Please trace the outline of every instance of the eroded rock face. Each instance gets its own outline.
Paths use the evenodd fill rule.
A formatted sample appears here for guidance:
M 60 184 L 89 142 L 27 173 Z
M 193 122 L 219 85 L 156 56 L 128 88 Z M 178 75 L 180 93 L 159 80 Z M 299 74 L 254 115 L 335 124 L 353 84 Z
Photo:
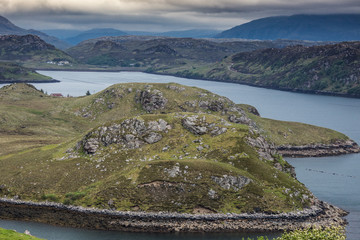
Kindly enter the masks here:
M 239 190 L 251 182 L 252 182 L 252 180 L 246 177 L 242 176 L 232 176 L 224 175 L 221 177 L 211 176 L 211 179 L 221 187 L 228 190 L 231 189 L 237 191 Z
M 185 128 L 191 132 L 196 135 L 203 135 L 209 133 L 213 136 L 221 135 L 227 131 L 227 128 L 219 126 L 218 127 L 216 123 L 208 123 L 206 120 L 205 116 L 201 117 L 197 115 L 191 115 L 193 116 L 188 116 L 183 118 L 182 120 L 182 124 Z
M 273 156 L 276 152 L 275 147 L 273 144 L 267 142 L 266 140 L 263 136 L 259 136 L 255 138 L 248 137 L 247 140 L 248 144 L 256 149 L 258 153 L 260 158 L 263 159 L 267 160 L 272 161 L 274 160 Z
M 164 97 L 162 92 L 156 89 L 153 90 L 149 89 L 145 89 L 147 90 L 140 91 L 137 97 L 137 101 L 140 102 L 144 110 L 145 110 L 150 113 L 155 110 L 162 109 L 164 109 L 166 104 L 167 104 L 168 100 Z
M 109 126 L 102 126 L 91 132 L 86 135 L 82 141 L 77 144 L 77 148 L 78 150 L 82 148 L 86 153 L 91 154 L 96 153 L 99 147 L 106 146 L 113 144 L 120 144 L 123 148 L 134 149 L 139 148 L 145 144 L 152 144 L 158 142 L 163 138 L 161 133 L 167 131 L 172 128 L 167 122 L 162 119 L 155 121 L 150 121 L 146 123 L 143 119 L 132 118 L 131 119 L 127 119 L 120 123 L 115 123 Z

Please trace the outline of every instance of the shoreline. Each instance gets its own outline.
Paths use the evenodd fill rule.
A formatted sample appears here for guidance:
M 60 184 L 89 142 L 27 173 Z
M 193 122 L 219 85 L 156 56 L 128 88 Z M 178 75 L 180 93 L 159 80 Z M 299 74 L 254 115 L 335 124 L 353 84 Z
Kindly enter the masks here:
M 0 218 L 4 219 L 15 220 L 32 221 L 61 226 L 91 229 L 136 232 L 245 232 L 280 232 L 313 226 L 346 225 L 347 221 L 342 218 L 348 214 L 346 211 L 322 201 L 316 199 L 314 205 L 301 211 L 275 214 L 255 213 L 234 214 L 230 213 L 224 214 L 194 214 L 163 212 L 136 212 L 130 211 L 126 212 L 110 210 L 69 206 L 57 203 L 47 202 L 39 202 L 23 201 L 4 198 L 0 198 Z
M 276 151 L 284 157 L 297 158 L 316 157 L 320 157 L 335 156 L 356 153 L 360 153 L 360 148 L 356 142 L 352 140 L 346 140 L 340 141 L 340 140 L 336 142 L 331 144 L 311 144 L 298 146 L 288 145 L 275 146 Z
M 22 83 L 27 83 L 31 84 L 42 83 L 57 83 L 61 81 L 54 79 L 50 79 L 52 80 L 14 80 L 0 81 L 0 84 L 5 84 Z
M 292 89 L 286 88 L 275 87 L 259 85 L 243 81 L 232 80 L 230 79 L 223 80 L 207 78 L 200 78 L 195 76 L 191 77 L 183 76 L 174 74 L 166 73 L 154 72 L 143 70 L 136 68 L 130 68 L 132 67 L 126 68 L 125 67 L 120 69 L 88 69 L 84 68 L 74 69 L 56 69 L 36 68 L 35 71 L 57 71 L 80 72 L 138 72 L 152 74 L 157 75 L 177 77 L 182 78 L 194 80 L 209 81 L 219 82 L 226 83 L 231 83 L 249 86 L 281 91 L 288 92 L 317 95 L 328 96 L 342 97 L 349 98 L 360 98 L 360 96 L 358 96 L 347 94 L 328 92 L 313 90 Z

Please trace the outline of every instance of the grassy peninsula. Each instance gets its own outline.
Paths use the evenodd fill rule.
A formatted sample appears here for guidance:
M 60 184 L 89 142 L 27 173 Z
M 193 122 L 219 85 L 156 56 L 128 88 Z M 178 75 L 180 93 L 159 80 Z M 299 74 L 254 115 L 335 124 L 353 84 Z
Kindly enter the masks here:
M 26 84 L 13 84 L 0 89 L 1 108 L 0 129 L 0 167 L 8 170 L 2 174 L 0 194 L 4 197 L 36 201 L 52 201 L 67 204 L 109 209 L 140 211 L 163 211 L 193 213 L 287 212 L 312 206 L 313 195 L 293 177 L 292 167 L 277 154 L 273 144 L 282 133 L 262 135 L 264 131 L 270 133 L 273 124 L 264 124 L 270 120 L 280 127 L 282 122 L 260 118 L 253 107 L 235 104 L 228 99 L 202 89 L 174 84 L 149 84 L 132 83 L 115 85 L 93 95 L 76 98 L 61 98 L 51 97 Z M 298 123 L 291 123 L 293 131 L 305 134 L 299 138 L 306 142 L 308 131 L 318 131 L 321 142 L 339 138 L 349 140 L 345 135 L 329 130 Z

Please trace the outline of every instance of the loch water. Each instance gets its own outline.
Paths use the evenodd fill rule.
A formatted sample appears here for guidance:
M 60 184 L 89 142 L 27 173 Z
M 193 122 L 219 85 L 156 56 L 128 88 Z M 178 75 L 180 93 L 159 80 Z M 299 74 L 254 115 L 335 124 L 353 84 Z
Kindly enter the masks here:
M 88 89 L 92 94 L 117 83 L 135 82 L 162 83 L 174 82 L 190 86 L 194 86 L 206 89 L 220 95 L 225 96 L 237 103 L 243 103 L 255 106 L 263 117 L 281 120 L 303 122 L 333 129 L 342 132 L 360 144 L 360 99 L 315 95 L 296 93 L 253 87 L 237 84 L 179 78 L 175 77 L 134 72 L 77 72 L 55 71 L 39 71 L 40 73 L 61 81 L 60 83 L 52 83 L 34 84 L 38 89 L 42 89 L 48 93 L 61 93 L 65 96 L 83 96 Z M 320 199 L 340 207 L 350 212 L 346 219 L 350 222 L 347 228 L 347 240 L 360 240 L 360 153 L 340 156 L 315 158 L 286 159 L 295 167 L 298 179 L 303 183 Z M 145 239 L 149 240 L 176 239 L 217 239 L 240 239 L 247 236 L 252 237 L 256 235 L 234 233 L 208 234 L 171 234 L 127 233 L 66 228 L 50 226 L 45 224 L 0 220 L 0 227 L 12 229 L 23 232 L 27 229 L 36 236 L 51 240 L 70 239 L 121 239 L 130 240 Z M 277 235 L 269 235 L 270 238 Z

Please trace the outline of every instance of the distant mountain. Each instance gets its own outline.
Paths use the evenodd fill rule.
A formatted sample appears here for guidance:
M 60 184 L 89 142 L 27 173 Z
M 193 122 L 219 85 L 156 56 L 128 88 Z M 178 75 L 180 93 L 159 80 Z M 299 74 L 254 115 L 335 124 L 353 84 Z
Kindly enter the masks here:
M 55 37 L 50 36 L 42 32 L 31 29 L 32 30 L 27 30 L 19 27 L 10 22 L 9 20 L 4 17 L 0 16 L 0 35 L 26 35 L 31 34 L 39 36 L 42 39 L 48 43 L 49 43 L 60 49 L 65 49 L 71 46 L 67 43 Z
M 101 37 L 112 36 L 119 36 L 128 35 L 127 33 L 116 29 L 110 28 L 99 28 L 97 29 L 93 29 L 83 32 L 76 36 L 68 38 L 65 40 L 69 43 L 75 45 L 85 40 L 97 38 Z
M 339 14 L 337 15 L 303 15 L 283 16 L 262 18 L 235 27 L 225 31 L 215 36 L 218 38 L 232 38 L 255 39 L 265 40 L 284 39 L 292 39 L 318 41 L 343 41 L 360 40 L 360 14 Z
M 185 38 L 183 37 L 198 38 L 211 38 L 220 33 L 221 32 L 217 30 L 205 29 L 190 29 L 192 30 L 176 31 L 172 31 L 160 33 L 157 36 L 179 37 Z
M 49 29 L 45 30 L 40 30 L 43 32 L 51 36 L 53 36 L 58 38 L 62 40 L 64 40 L 68 38 L 74 37 L 84 32 L 84 31 L 79 30 L 65 29 Z

